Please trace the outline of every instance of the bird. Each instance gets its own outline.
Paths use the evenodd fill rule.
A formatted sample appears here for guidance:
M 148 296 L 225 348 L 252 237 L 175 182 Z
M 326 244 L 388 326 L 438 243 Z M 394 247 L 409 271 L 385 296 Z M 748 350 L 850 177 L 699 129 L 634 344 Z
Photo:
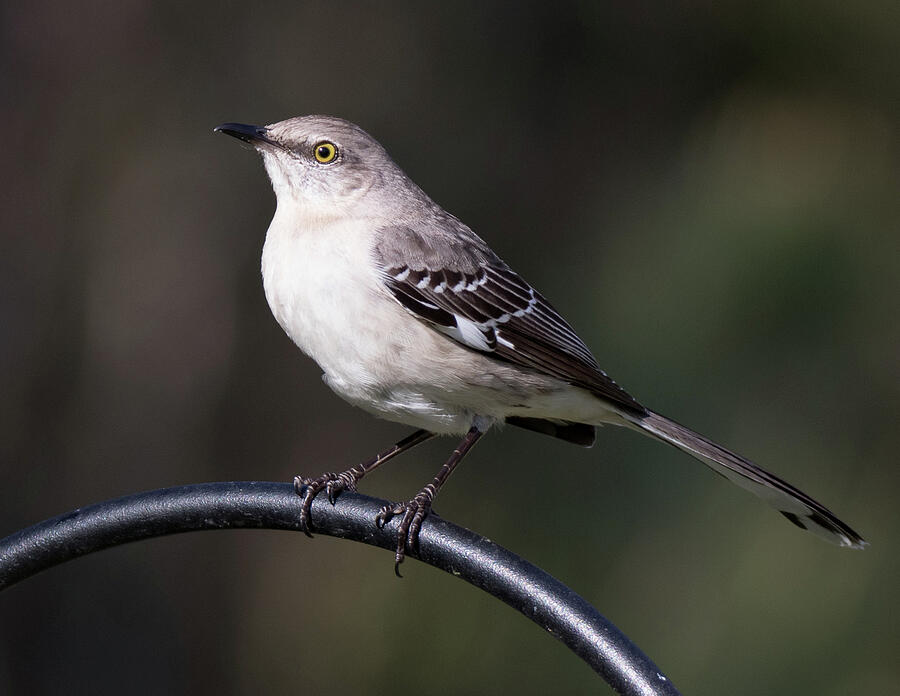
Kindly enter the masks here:
M 355 490 L 361 478 L 393 457 L 438 435 L 462 438 L 435 475 L 410 501 L 385 505 L 374 519 L 379 528 L 398 516 L 394 570 L 417 547 L 419 531 L 439 489 L 478 440 L 492 428 L 509 424 L 584 446 L 593 445 L 597 426 L 620 425 L 678 448 L 768 503 L 795 525 L 841 546 L 860 549 L 868 543 L 816 500 L 742 456 L 642 405 L 603 371 L 587 346 L 550 302 L 497 255 L 482 238 L 432 200 L 402 170 L 379 143 L 359 126 L 334 116 L 307 115 L 264 126 L 224 122 L 214 130 L 239 139 L 260 153 L 276 197 L 276 208 L 263 244 L 261 268 L 265 297 L 276 320 L 292 341 L 322 369 L 324 382 L 341 398 L 376 416 L 416 428 L 413 433 L 372 458 L 341 472 L 293 479 L 300 502 L 300 527 L 310 535 L 312 500 L 323 490 L 332 504 L 343 490 Z

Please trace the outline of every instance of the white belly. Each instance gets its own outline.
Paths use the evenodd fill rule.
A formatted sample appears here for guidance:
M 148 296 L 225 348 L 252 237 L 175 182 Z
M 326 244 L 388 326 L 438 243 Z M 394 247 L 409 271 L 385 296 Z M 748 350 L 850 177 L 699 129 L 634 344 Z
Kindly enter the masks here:
M 262 271 L 265 294 L 273 315 L 295 344 L 316 361 L 328 375 L 342 376 L 351 381 L 365 381 L 365 365 L 377 357 L 370 354 L 377 345 L 366 338 L 375 319 L 366 308 L 374 303 L 366 302 L 371 292 L 364 258 L 359 258 L 359 245 L 347 243 L 348 234 L 334 234 L 324 231 L 307 232 L 279 229 L 277 214 L 268 232 L 262 255 Z
M 417 353 L 437 339 L 447 341 L 413 318 L 382 289 L 366 245 L 359 244 L 359 239 L 368 239 L 362 224 L 320 225 L 310 230 L 281 227 L 281 217 L 277 213 L 268 231 L 262 257 L 262 271 L 265 294 L 272 313 L 293 342 L 321 366 L 326 383 L 343 398 L 382 417 L 439 432 L 465 432 L 474 415 L 463 407 L 445 402 L 433 385 L 434 374 L 423 379 L 405 373 L 414 347 Z
M 281 224 L 292 216 L 276 213 L 267 234 L 262 257 L 262 272 L 266 297 L 274 316 L 291 340 L 322 367 L 326 383 L 342 398 L 384 418 L 439 433 L 454 434 L 465 433 L 476 416 L 500 423 L 508 415 L 554 418 L 596 423 L 610 421 L 611 415 L 594 396 L 552 378 L 524 371 L 465 348 L 416 319 L 391 297 L 379 277 L 368 246 L 358 241 L 371 238 L 363 223 L 317 221 L 314 227 L 305 229 Z

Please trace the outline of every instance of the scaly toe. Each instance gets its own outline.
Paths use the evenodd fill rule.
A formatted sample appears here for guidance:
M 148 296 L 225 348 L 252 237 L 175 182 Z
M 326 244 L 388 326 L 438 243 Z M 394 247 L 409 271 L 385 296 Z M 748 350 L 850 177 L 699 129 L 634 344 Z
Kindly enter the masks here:
M 376 526 L 381 529 L 395 516 L 405 511 L 406 507 L 404 503 L 389 503 L 381 508 L 375 518 Z
M 293 482 L 295 493 L 301 497 L 300 516 L 300 528 L 308 537 L 312 538 L 311 529 L 311 507 L 313 500 L 322 490 L 326 490 L 330 502 L 334 505 L 334 498 L 340 491 L 334 491 L 334 483 L 340 480 L 337 474 L 328 472 L 314 479 L 295 475 Z

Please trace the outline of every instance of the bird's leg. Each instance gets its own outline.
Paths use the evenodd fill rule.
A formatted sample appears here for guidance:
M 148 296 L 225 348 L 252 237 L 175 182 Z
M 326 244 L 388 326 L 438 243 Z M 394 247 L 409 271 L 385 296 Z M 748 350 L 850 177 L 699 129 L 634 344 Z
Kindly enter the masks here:
M 297 475 L 294 479 L 294 488 L 297 495 L 301 496 L 300 527 L 310 538 L 310 509 L 313 500 L 318 493 L 325 489 L 329 502 L 334 505 L 337 495 L 344 490 L 354 491 L 360 479 L 386 461 L 403 452 L 436 436 L 425 430 L 418 430 L 409 436 L 398 442 L 390 448 L 355 467 L 339 473 L 326 472 L 316 478 L 308 478 Z
M 395 573 L 400 577 L 399 566 L 403 561 L 407 550 L 412 550 L 417 546 L 419 533 L 422 522 L 431 509 L 432 502 L 438 491 L 458 464 L 484 433 L 477 425 L 473 425 L 460 443 L 430 482 L 411 501 L 384 506 L 376 517 L 376 523 L 381 529 L 394 515 L 403 515 L 398 531 L 395 558 Z

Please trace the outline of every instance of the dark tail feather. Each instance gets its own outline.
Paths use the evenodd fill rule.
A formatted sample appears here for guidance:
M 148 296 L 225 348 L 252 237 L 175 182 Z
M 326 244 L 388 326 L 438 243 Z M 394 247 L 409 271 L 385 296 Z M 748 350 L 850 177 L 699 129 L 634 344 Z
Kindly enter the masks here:
M 595 436 L 595 427 L 584 423 L 563 422 L 544 419 L 510 416 L 504 421 L 508 424 L 554 437 L 585 447 L 590 447 L 594 444 Z
M 740 456 L 722 447 L 702 436 L 652 411 L 648 411 L 646 416 L 626 415 L 626 419 L 637 429 L 641 430 L 690 454 L 736 484 L 760 497 L 785 516 L 794 524 L 838 545 L 859 549 L 868 545 L 860 536 L 823 506 L 798 489 Z

